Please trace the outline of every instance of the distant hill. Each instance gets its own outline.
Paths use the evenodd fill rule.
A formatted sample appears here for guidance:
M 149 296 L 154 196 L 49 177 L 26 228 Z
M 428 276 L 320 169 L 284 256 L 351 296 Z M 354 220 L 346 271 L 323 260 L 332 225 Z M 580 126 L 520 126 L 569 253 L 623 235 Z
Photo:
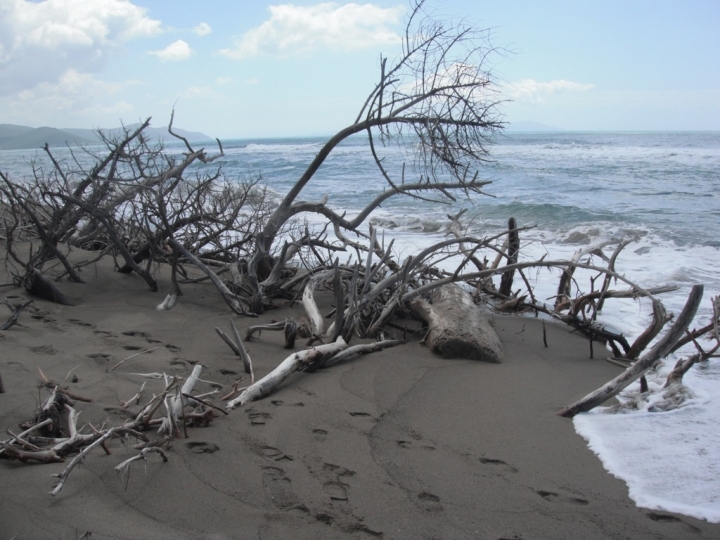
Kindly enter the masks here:
M 0 149 L 4 150 L 8 150 L 32 148 L 42 148 L 46 143 L 52 147 L 63 146 L 67 145 L 76 146 L 84 144 L 95 144 L 95 141 L 64 132 L 58 129 L 49 127 L 31 128 L 25 126 L 21 126 L 8 124 L 0 124 Z
M 9 124 L 0 124 L 0 150 L 7 150 L 41 148 L 47 143 L 50 147 L 92 145 L 102 142 L 95 130 L 70 128 L 60 129 L 48 127 L 33 128 L 24 126 Z M 192 132 L 177 128 L 173 128 L 176 133 L 186 138 L 191 142 L 202 142 L 214 140 L 201 132 Z M 152 140 L 171 140 L 174 138 L 167 132 L 167 127 L 159 128 L 148 127 L 144 133 Z M 123 134 L 123 128 L 102 129 L 105 135 L 112 138 Z M 139 124 L 125 126 L 130 130 L 139 126 Z
M 171 140 L 175 139 L 169 134 L 167 127 L 149 127 L 145 129 L 144 134 L 152 140 Z M 214 139 L 200 132 L 193 132 L 173 127 L 173 131 L 179 135 L 184 137 L 191 142 L 195 142 L 214 141 Z M 95 141 L 99 141 L 96 130 L 69 128 L 63 128 L 62 131 L 85 138 L 89 138 Z M 122 136 L 124 132 L 122 128 L 113 128 L 109 129 L 101 129 L 106 136 L 113 137 Z M 140 124 L 125 125 L 125 129 L 131 131 L 137 128 Z
M 541 132 L 564 131 L 560 128 L 559 128 L 532 121 L 524 121 L 522 122 L 511 122 L 505 130 L 507 132 Z

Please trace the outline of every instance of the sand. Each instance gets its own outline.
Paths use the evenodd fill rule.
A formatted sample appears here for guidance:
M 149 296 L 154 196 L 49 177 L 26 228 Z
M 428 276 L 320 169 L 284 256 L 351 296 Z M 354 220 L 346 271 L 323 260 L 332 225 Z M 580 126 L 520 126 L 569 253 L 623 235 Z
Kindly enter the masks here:
M 502 365 L 438 358 L 416 341 L 317 372 L 295 374 L 272 396 L 214 420 L 209 427 L 190 429 L 188 437 L 174 440 L 166 464 L 155 456 L 133 465 L 127 484 L 112 468 L 135 453 L 113 440 L 111 456 L 95 451 L 71 474 L 63 490 L 54 498 L 48 494 L 64 464 L 27 464 L 0 459 L 0 539 L 71 538 L 91 530 L 93 539 L 305 538 L 468 539 L 653 539 L 720 538 L 720 527 L 683 516 L 637 508 L 628 497 L 625 484 L 606 473 L 569 420 L 556 417 L 555 412 L 617 374 L 617 368 L 600 359 L 590 360 L 588 343 L 564 327 L 548 324 L 548 348 L 543 346 L 541 322 L 531 318 L 497 317 L 496 326 L 508 357 Z M 165 295 L 150 292 L 138 277 L 113 272 L 110 260 L 83 269 L 86 285 L 61 282 L 61 288 L 79 304 L 69 308 L 38 300 L 20 317 L 21 325 L 0 333 L 0 369 L 6 392 L 0 395 L 0 428 L 16 430 L 19 423 L 32 417 L 38 400 L 37 366 L 53 379 L 63 382 L 72 368 L 79 381 L 66 383 L 73 392 L 93 398 L 93 403 L 77 403 L 82 424 L 120 423 L 119 403 L 137 392 L 143 379 L 132 373 L 161 372 L 187 375 L 197 361 L 204 366 L 201 378 L 228 386 L 242 373 L 242 365 L 213 331 L 216 326 L 229 329 L 230 312 L 210 283 L 188 285 L 172 311 L 155 310 Z M 287 356 L 281 333 L 265 332 L 248 346 L 258 375 L 263 376 Z M 301 306 L 265 314 L 260 321 L 302 315 Z M 149 381 L 143 394 L 144 402 L 163 387 L 160 381 Z M 110 373 L 107 367 L 150 347 L 156 350 L 132 358 Z M 0 297 L 25 297 L 24 290 L 1 288 Z M 242 331 L 259 320 L 235 317 Z M 211 389 L 207 383 L 198 384 L 198 391 Z

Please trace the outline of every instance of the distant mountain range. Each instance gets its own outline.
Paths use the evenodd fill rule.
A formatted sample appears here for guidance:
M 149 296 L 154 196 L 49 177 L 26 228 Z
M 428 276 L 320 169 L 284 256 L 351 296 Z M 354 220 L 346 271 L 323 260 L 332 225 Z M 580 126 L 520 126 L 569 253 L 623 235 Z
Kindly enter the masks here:
M 10 124 L 0 124 L 0 150 L 43 148 L 46 143 L 51 147 L 93 145 L 101 143 L 101 139 L 95 130 L 70 128 L 59 129 L 50 127 L 43 127 L 35 128 Z M 203 142 L 215 140 L 201 132 L 192 132 L 177 128 L 173 128 L 174 132 L 186 138 L 191 142 Z M 158 128 L 148 127 L 144 132 L 146 136 L 152 140 L 173 140 L 166 127 Z M 104 135 L 111 138 L 123 135 L 123 128 L 102 129 Z M 124 126 L 131 130 L 139 126 L 139 124 Z

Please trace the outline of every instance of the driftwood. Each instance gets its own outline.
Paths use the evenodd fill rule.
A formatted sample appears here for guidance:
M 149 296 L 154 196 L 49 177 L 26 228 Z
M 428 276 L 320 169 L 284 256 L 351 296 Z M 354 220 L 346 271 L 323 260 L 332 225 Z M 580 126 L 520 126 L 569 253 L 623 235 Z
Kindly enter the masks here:
M 293 373 L 297 371 L 308 367 L 317 362 L 322 362 L 338 352 L 348 348 L 343 338 L 339 339 L 334 343 L 319 346 L 295 353 L 286 358 L 281 364 L 270 373 L 249 387 L 239 396 L 228 403 L 227 407 L 228 411 L 234 408 L 262 398 L 270 393 Z
M 173 238 L 169 238 L 168 243 L 175 251 L 180 253 L 207 275 L 218 290 L 225 301 L 232 310 L 237 314 L 248 315 L 242 304 L 242 299 L 230 291 L 220 278 L 199 259 L 187 250 L 183 245 Z
M 675 344 L 681 337 L 691 323 L 696 313 L 702 298 L 704 286 L 695 284 L 692 289 L 685 306 L 673 325 L 651 350 L 639 359 L 620 375 L 600 388 L 571 405 L 560 410 L 557 415 L 567 417 L 572 417 L 581 412 L 585 412 L 590 410 L 616 395 L 634 381 L 655 365 L 670 352 Z
M 517 263 L 520 244 L 517 229 L 517 224 L 515 219 L 511 217 L 508 222 L 508 241 L 507 262 L 508 266 Z M 501 284 L 499 289 L 499 293 L 505 296 L 511 296 L 514 272 L 512 269 L 503 273 L 501 279 Z
M 107 454 L 111 453 L 107 443 L 111 438 L 131 436 L 143 441 L 140 454 L 121 463 L 117 469 L 126 472 L 131 462 L 144 458 L 149 452 L 159 452 L 165 461 L 167 457 L 163 450 L 149 450 L 170 441 L 189 426 L 206 425 L 216 416 L 214 411 L 219 409 L 199 396 L 191 395 L 192 389 L 200 379 L 201 366 L 197 364 L 188 378 L 181 386 L 182 380 L 159 373 L 159 378 L 165 381 L 165 390 L 156 395 L 124 424 L 102 429 L 92 427 L 89 433 L 81 433 L 77 426 L 79 413 L 72 406 L 71 394 L 53 383 L 39 370 L 43 386 L 52 390 L 40 407 L 34 421 L 21 434 L 10 433 L 12 438 L 0 442 L 0 454 L 3 458 L 23 461 L 62 462 L 71 454 L 77 454 L 61 473 L 55 475 L 59 480 L 50 494 L 55 495 L 60 492 L 74 468 L 94 449 L 101 447 Z M 160 438 L 152 443 L 143 432 L 159 426 Z M 65 430 L 60 431 L 61 413 L 66 415 Z M 165 414 L 158 418 L 154 418 L 164 405 Z M 187 412 L 185 407 L 192 407 L 193 411 Z M 32 436 L 39 431 L 42 437 Z
M 238 357 L 242 360 L 245 372 L 251 375 L 252 380 L 253 375 L 252 361 L 243 344 L 238 329 L 231 319 L 230 324 L 233 332 L 234 340 L 219 328 L 215 328 L 216 332 Z M 250 340 L 246 337 L 248 341 Z
M 255 333 L 263 330 L 274 331 L 283 331 L 285 336 L 285 348 L 290 349 L 294 348 L 295 340 L 299 332 L 299 327 L 296 321 L 291 318 L 289 318 L 284 321 L 261 325 L 255 325 L 248 328 L 245 337 L 245 341 L 251 341 Z
M 458 286 L 453 284 L 436 289 L 431 296 L 431 304 L 422 299 L 416 299 L 410 304 L 412 311 L 429 324 L 429 331 L 425 341 L 430 349 L 447 358 L 468 358 L 500 364 L 504 358 L 504 350 L 490 319 L 472 300 L 469 294 Z
M 26 276 L 22 283 L 28 293 L 40 298 L 63 305 L 74 306 L 74 302 L 59 290 L 51 281 L 35 268 L 29 268 Z
M 10 309 L 12 313 L 8 320 L 0 326 L 0 331 L 6 330 L 16 324 L 22 311 L 33 302 L 33 300 L 29 300 L 20 304 L 15 306 L 6 299 L 3 299 L 2 302 Z

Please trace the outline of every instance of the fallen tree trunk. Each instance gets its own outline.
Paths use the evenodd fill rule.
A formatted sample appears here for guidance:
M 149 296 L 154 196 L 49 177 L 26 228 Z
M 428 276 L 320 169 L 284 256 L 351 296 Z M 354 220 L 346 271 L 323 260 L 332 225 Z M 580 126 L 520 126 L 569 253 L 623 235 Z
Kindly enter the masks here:
M 455 284 L 441 286 L 431 294 L 431 303 L 419 298 L 412 301 L 410 305 L 411 310 L 429 324 L 429 331 L 425 341 L 431 350 L 447 358 L 468 358 L 500 364 L 504 358 L 504 349 L 492 325 L 490 317 L 486 316 L 478 306 L 476 306 L 468 293 Z
M 572 417 L 581 412 L 586 412 L 615 396 L 649 369 L 655 365 L 671 351 L 676 342 L 680 339 L 691 323 L 696 313 L 703 295 L 703 285 L 694 285 L 683 309 L 673 325 L 648 353 L 632 364 L 626 371 L 607 383 L 602 387 L 569 406 L 562 409 L 557 414 L 564 417 Z

